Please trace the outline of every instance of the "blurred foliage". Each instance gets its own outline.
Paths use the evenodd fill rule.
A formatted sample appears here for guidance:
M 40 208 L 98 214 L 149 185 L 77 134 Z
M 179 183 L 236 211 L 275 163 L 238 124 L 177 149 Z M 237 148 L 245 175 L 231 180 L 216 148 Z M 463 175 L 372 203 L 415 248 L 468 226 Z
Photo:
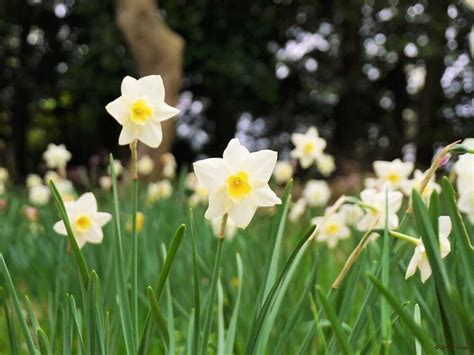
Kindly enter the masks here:
M 407 158 L 428 162 L 437 144 L 474 134 L 473 68 L 469 50 L 468 35 L 474 15 L 463 2 L 390 0 L 386 1 L 346 1 L 264 0 L 214 2 L 209 0 L 181 1 L 164 0 L 159 3 L 164 19 L 186 39 L 185 74 L 176 148 L 177 157 L 192 159 L 196 154 L 220 152 L 234 134 L 252 148 L 273 147 L 285 155 L 290 147 L 289 132 L 314 124 L 330 142 L 330 150 L 340 159 L 347 157 L 369 161 L 375 158 L 392 158 L 404 151 Z M 41 153 L 49 141 L 66 144 L 75 157 L 73 163 L 84 164 L 91 155 L 102 151 L 116 151 L 119 128 L 107 115 L 103 106 L 119 94 L 120 81 L 125 74 L 135 74 L 134 65 L 114 18 L 114 3 L 110 1 L 76 0 L 3 0 L 0 6 L 0 164 L 16 167 L 22 172 L 38 168 Z

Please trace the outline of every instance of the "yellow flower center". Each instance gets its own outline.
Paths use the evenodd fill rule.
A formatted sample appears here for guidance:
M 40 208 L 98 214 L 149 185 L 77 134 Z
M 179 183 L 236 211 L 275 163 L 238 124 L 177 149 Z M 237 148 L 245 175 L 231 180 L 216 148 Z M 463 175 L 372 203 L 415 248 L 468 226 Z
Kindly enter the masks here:
M 340 226 L 338 224 L 334 223 L 331 223 L 327 225 L 325 229 L 328 234 L 334 235 L 338 233 L 340 229 Z
M 90 217 L 86 215 L 81 215 L 77 217 L 74 223 L 75 230 L 81 233 L 88 231 L 91 227 L 92 225 L 92 221 Z
M 400 182 L 401 178 L 399 174 L 395 172 L 393 172 L 388 174 L 387 179 L 388 179 L 390 183 L 394 184 L 398 184 Z
M 130 120 L 136 124 L 141 125 L 145 124 L 152 116 L 153 114 L 153 108 L 149 106 L 145 100 L 143 99 L 137 99 L 133 104 L 130 110 Z
M 245 197 L 252 191 L 252 187 L 249 183 L 249 175 L 245 172 L 238 172 L 238 173 L 227 178 L 227 192 L 230 197 L 234 199 L 238 199 L 239 200 Z
M 315 148 L 315 146 L 313 142 L 309 142 L 304 145 L 303 150 L 305 154 L 309 154 L 313 153 L 313 152 Z

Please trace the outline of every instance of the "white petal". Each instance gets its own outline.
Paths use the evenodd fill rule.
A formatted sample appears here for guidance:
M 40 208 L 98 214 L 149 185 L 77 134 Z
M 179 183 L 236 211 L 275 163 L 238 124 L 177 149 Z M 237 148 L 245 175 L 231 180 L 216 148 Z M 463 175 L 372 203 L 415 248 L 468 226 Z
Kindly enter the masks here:
M 115 100 L 111 102 L 105 107 L 108 113 L 121 124 L 122 124 L 126 121 L 130 114 L 130 108 L 129 106 L 123 98 L 124 97 L 120 97 Z
M 112 216 L 110 213 L 102 212 L 97 212 L 94 217 L 94 221 L 97 225 L 101 227 L 108 223 L 111 220 Z
M 119 137 L 119 145 L 127 145 L 134 141 L 136 139 L 137 139 L 139 133 L 139 129 L 134 123 L 130 121 L 126 121 L 123 125 L 123 127 L 121 133 Z
M 138 80 L 130 76 L 126 76 L 123 80 L 121 86 L 121 92 L 123 97 L 128 101 L 133 101 L 138 95 Z
M 163 102 L 157 107 L 156 112 L 154 116 L 156 120 L 161 121 L 159 122 L 166 120 L 175 116 L 180 113 L 180 110 L 167 104 Z
M 164 86 L 163 81 L 160 75 L 150 75 L 140 78 L 138 81 L 138 92 L 141 97 L 147 97 L 151 102 L 156 104 L 164 102 L 165 96 L 165 90 Z
M 451 246 L 450 241 L 446 238 L 441 238 L 439 239 L 440 247 L 440 254 L 441 258 L 445 258 L 450 252 L 451 250 Z
M 249 158 L 248 167 L 251 178 L 257 178 L 262 180 L 268 182 L 274 170 L 277 159 L 277 152 L 270 150 L 262 150 L 257 152 L 251 153 Z
M 103 238 L 103 232 L 100 226 L 93 226 L 88 232 L 83 234 L 80 239 L 82 239 L 87 242 L 95 244 L 98 244 L 102 242 Z
M 229 217 L 234 223 L 237 227 L 242 228 L 246 228 L 251 221 L 254 215 L 257 208 L 251 198 L 247 198 L 243 200 L 238 204 L 235 204 L 229 212 Z
M 76 241 L 78 245 L 79 249 L 82 249 L 86 243 L 86 240 L 82 238 L 78 237 L 76 237 Z
M 158 147 L 161 143 L 163 138 L 162 133 L 161 124 L 157 123 L 150 122 L 150 123 L 142 127 L 138 136 L 138 139 L 145 144 L 152 148 Z
M 67 231 L 65 225 L 63 221 L 59 221 L 54 224 L 53 228 L 55 232 L 61 235 L 67 235 Z
M 79 213 L 84 213 L 91 214 L 97 212 L 97 202 L 95 197 L 93 193 L 89 192 L 85 193 L 79 197 L 77 201 L 75 201 L 76 207 L 76 211 Z
M 236 170 L 241 169 L 243 164 L 247 162 L 250 156 L 249 151 L 242 145 L 240 144 L 239 139 L 235 138 L 230 141 L 223 154 L 223 158 L 229 167 Z
M 194 171 L 199 181 L 199 183 L 209 190 L 209 194 L 213 192 L 218 188 L 225 184 L 226 180 L 229 175 L 229 172 L 223 161 L 223 159 L 219 158 L 211 158 L 198 161 L 193 163 Z
M 260 188 L 254 189 L 253 193 L 254 195 L 255 202 L 257 206 L 268 207 L 273 206 L 277 204 L 281 204 L 281 200 L 277 196 L 274 191 L 272 191 L 270 187 L 267 185 L 265 186 Z
M 449 216 L 441 216 L 438 218 L 439 234 L 439 239 L 447 239 L 450 234 L 452 229 L 452 225 L 451 220 Z
M 418 268 L 420 269 L 421 277 L 421 281 L 424 283 L 431 275 L 431 268 L 428 259 L 427 255 L 423 253 L 422 257 L 421 255 L 421 260 L 418 264 Z
M 300 164 L 302 168 L 306 169 L 310 167 L 314 161 L 314 158 L 311 156 L 303 155 L 300 159 Z
M 358 222 L 357 227 L 358 230 L 364 231 L 368 230 L 373 227 L 373 225 L 376 221 L 377 216 L 374 216 L 370 214 L 367 214 Z
M 399 191 L 392 191 L 394 192 L 389 192 L 388 197 L 388 208 L 390 213 L 394 213 L 398 211 L 400 208 L 403 201 L 403 194 Z
M 405 279 L 407 279 L 415 274 L 418 265 L 419 255 L 419 249 L 417 248 L 416 247 L 413 255 L 410 261 L 405 275 Z
M 205 217 L 210 220 L 214 218 L 220 217 L 224 215 L 224 214 L 228 212 L 232 205 L 231 201 L 227 195 L 225 188 L 222 188 L 209 195 L 209 206 L 205 213 Z
M 374 161 L 373 164 L 373 168 L 375 173 L 378 177 L 383 176 L 387 173 L 390 168 L 390 162 L 384 161 Z

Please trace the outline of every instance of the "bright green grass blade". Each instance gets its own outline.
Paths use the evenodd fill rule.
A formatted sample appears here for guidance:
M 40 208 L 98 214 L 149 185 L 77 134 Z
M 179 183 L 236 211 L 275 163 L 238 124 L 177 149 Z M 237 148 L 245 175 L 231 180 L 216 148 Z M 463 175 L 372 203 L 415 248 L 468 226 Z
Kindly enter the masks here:
M 69 240 L 71 246 L 77 263 L 80 275 L 81 284 L 85 288 L 88 283 L 89 279 L 88 267 L 78 245 L 67 214 L 63 200 L 60 194 L 55 185 L 53 179 L 50 182 L 50 187 L 52 191 L 62 220 L 65 226 Z
M 256 317 L 252 323 L 251 330 L 249 335 L 245 353 L 249 355 L 254 353 L 258 340 L 261 330 L 263 324 L 269 310 L 275 298 L 277 292 L 280 288 L 282 283 L 286 276 L 292 264 L 296 258 L 300 250 L 315 231 L 316 227 L 315 225 L 312 225 L 298 244 L 288 259 L 279 277 L 275 282 Z
M 410 330 L 419 341 L 424 350 L 427 354 L 434 354 L 435 345 L 427 333 L 419 325 L 418 326 L 409 312 L 403 308 L 403 307 L 391 292 L 386 288 L 382 284 L 379 280 L 377 280 L 374 276 L 369 274 L 368 276 L 370 280 L 375 286 L 378 290 L 387 300 L 403 322 Z
M 289 339 L 291 333 L 300 318 L 308 298 L 308 296 L 313 287 L 315 279 L 317 267 L 317 258 L 313 262 L 313 266 L 304 290 L 293 311 L 287 321 L 282 333 L 278 335 L 278 340 L 276 344 L 273 349 L 273 355 L 279 355 L 283 353 L 285 345 Z
M 165 287 L 166 295 L 167 311 L 169 342 L 168 350 L 169 354 L 175 354 L 176 352 L 175 326 L 174 318 L 175 318 L 173 306 L 173 302 L 169 280 L 167 280 Z M 163 245 L 163 254 L 165 253 L 165 249 Z
M 200 285 L 198 264 L 198 260 L 196 240 L 196 232 L 194 219 L 194 215 L 192 209 L 190 209 L 189 216 L 190 216 L 191 238 L 193 253 L 192 252 L 193 274 L 194 298 L 194 308 L 195 312 L 194 323 L 193 329 L 194 329 L 193 341 L 192 354 L 197 355 L 199 347 L 200 325 L 201 320 L 200 291 Z
M 109 167 L 112 179 L 113 205 L 114 203 L 115 238 L 113 247 L 114 251 L 114 266 L 115 280 L 117 291 L 117 301 L 126 350 L 128 355 L 135 354 L 135 343 L 133 335 L 132 323 L 132 319 L 127 287 L 127 279 L 124 266 L 125 264 L 123 255 L 122 238 L 122 231 L 120 219 L 120 208 L 114 159 L 111 153 L 109 156 Z
M 209 336 L 212 325 L 212 317 L 213 311 L 217 290 L 217 284 L 221 262 L 222 252 L 223 248 L 224 240 L 223 238 L 217 238 L 217 248 L 211 280 L 209 298 L 206 311 L 206 316 L 204 322 L 203 334 L 201 346 L 201 354 L 203 355 L 207 353 Z
M 328 317 L 330 322 L 336 338 L 340 346 L 341 351 L 345 354 L 352 354 L 354 353 L 352 349 L 350 344 L 349 344 L 347 335 L 343 329 L 342 325 L 337 316 L 333 308 L 328 299 L 320 287 L 316 285 L 316 289 L 323 308 Z
M 52 353 L 51 345 L 49 340 L 46 334 L 41 328 L 37 328 L 38 341 L 40 349 L 41 354 L 44 355 L 51 355 Z
M 185 234 L 186 226 L 183 224 L 181 224 L 176 231 L 171 242 L 170 248 L 166 254 L 165 260 L 162 268 L 159 275 L 156 287 L 154 293 L 157 298 L 158 303 L 160 298 L 170 271 L 180 246 Z M 146 345 L 151 332 L 149 328 L 151 326 L 150 321 L 150 311 L 147 315 L 139 346 L 139 354 L 145 354 Z M 152 311 L 153 309 L 149 310 Z
M 9 338 L 10 350 L 12 355 L 16 355 L 18 354 L 16 333 L 14 325 L 10 316 L 10 312 L 9 308 L 7 304 L 7 299 L 3 287 L 0 287 L 0 303 L 3 303 L 3 306 L 5 318 L 7 326 L 8 334 Z
M 169 343 L 169 339 L 168 328 L 167 322 L 162 313 L 160 309 L 156 295 L 152 287 L 148 285 L 147 292 L 148 300 L 150 304 L 151 313 L 151 317 L 154 321 L 158 331 L 162 339 L 165 348 L 166 350 Z
M 33 328 L 36 329 L 40 328 L 38 320 L 33 309 L 33 307 L 29 297 L 26 295 L 24 296 L 26 308 L 28 316 L 31 322 Z
M 271 236 L 275 236 L 273 251 L 270 259 L 270 263 L 267 270 L 267 276 L 264 282 L 264 289 L 261 300 L 258 304 L 260 305 L 267 296 L 277 276 L 278 268 L 278 264 L 281 252 L 281 245 L 286 224 L 289 207 L 291 200 L 291 193 L 294 180 L 290 179 L 285 188 L 282 199 L 282 203 L 274 220 L 275 222 L 272 227 Z
M 73 322 L 76 329 L 77 335 L 79 338 L 79 342 L 81 346 L 81 350 L 82 348 L 86 353 L 86 345 L 84 341 L 84 337 L 82 335 L 82 329 L 80 317 L 78 311 L 77 313 L 76 301 L 73 295 L 69 295 L 69 307 L 70 313 L 72 317 L 71 321 Z
M 257 353 L 264 353 L 267 344 L 270 336 L 270 333 L 274 325 L 277 316 L 281 306 L 284 299 L 285 294 L 290 284 L 302 258 L 308 246 L 306 242 L 300 250 L 290 268 L 287 274 L 278 291 L 274 301 L 263 324 L 257 348 Z
M 138 320 L 138 242 L 137 223 L 138 201 L 138 179 L 133 177 L 132 182 L 133 187 L 132 188 L 132 260 L 131 301 L 132 330 L 133 331 L 134 341 L 138 346 L 139 339 Z
M 62 354 L 72 354 L 72 343 L 73 331 L 74 325 L 72 319 L 70 318 L 70 314 L 68 304 L 66 307 L 61 310 L 62 326 Z M 66 295 L 66 299 L 70 296 Z
M 418 304 L 415 304 L 414 309 L 414 320 L 417 325 L 421 328 L 421 317 L 420 308 Z M 415 336 L 415 349 L 416 355 L 422 355 L 422 348 L 420 343 L 418 339 Z
M 432 275 L 435 283 L 442 317 L 447 320 L 444 325 L 446 340 L 448 343 L 459 344 L 466 344 L 458 317 L 455 312 L 456 308 L 452 298 L 452 287 L 445 268 L 440 256 L 438 238 L 435 232 L 427 209 L 423 202 L 419 193 L 414 190 L 412 197 L 414 213 L 415 219 L 417 223 L 418 231 L 422 238 L 428 257 L 432 271 Z
M 383 236 L 382 259 L 382 283 L 384 287 L 389 288 L 390 278 L 390 238 L 388 232 L 388 218 L 389 214 L 388 199 L 388 188 L 386 194 L 385 216 Z M 390 318 L 389 314 L 390 312 L 387 301 L 382 297 L 380 311 L 381 309 L 381 333 L 383 349 L 385 354 L 388 355 L 390 352 L 391 338 L 391 327 Z
M 218 282 L 217 303 L 218 307 L 217 308 L 218 313 L 217 320 L 217 330 L 218 328 L 217 335 L 217 355 L 224 355 L 225 332 L 224 317 L 224 294 L 221 282 L 219 278 Z
M 240 254 L 236 253 L 236 258 L 238 273 L 239 284 L 238 288 L 236 301 L 234 306 L 233 311 L 225 339 L 224 354 L 230 354 L 234 353 L 234 344 L 236 335 L 238 319 L 239 315 L 241 299 L 242 290 L 243 286 L 243 277 L 244 273 L 243 264 L 241 259 Z
M 21 307 L 19 298 L 12 280 L 8 269 L 3 256 L 0 252 L 0 267 L 4 276 L 9 294 L 13 301 L 13 304 L 23 332 L 25 337 L 28 350 L 30 354 L 38 354 L 38 351 L 35 345 L 22 310 Z
M 191 310 L 191 314 L 189 320 L 188 328 L 187 333 L 186 350 L 187 348 L 186 354 L 188 355 L 192 355 L 194 350 L 193 351 L 194 335 L 194 322 L 195 312 L 193 307 Z

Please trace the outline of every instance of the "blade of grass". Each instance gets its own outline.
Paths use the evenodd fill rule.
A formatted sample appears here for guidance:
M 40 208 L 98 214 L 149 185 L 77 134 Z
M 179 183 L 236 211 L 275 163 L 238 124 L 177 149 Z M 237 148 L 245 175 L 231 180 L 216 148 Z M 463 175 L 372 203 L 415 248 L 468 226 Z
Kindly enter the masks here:
M 240 256 L 237 252 L 236 258 L 238 273 L 239 284 L 237 294 L 237 296 L 230 322 L 225 339 L 224 354 L 230 354 L 234 353 L 234 345 L 237 327 L 238 318 L 239 314 L 243 284 L 243 275 L 244 271 L 242 261 Z
M 225 334 L 224 317 L 224 294 L 221 282 L 219 278 L 218 283 L 217 301 L 218 307 L 217 306 L 218 315 L 217 320 L 218 318 L 217 347 L 217 355 L 224 355 Z
M 132 288 L 131 293 L 131 311 L 133 330 L 134 343 L 138 346 L 139 339 L 138 322 L 138 241 L 137 224 L 138 202 L 138 178 L 133 178 L 132 181 L 133 188 L 132 189 L 132 204 L 133 202 L 132 211 L 132 280 L 131 284 Z
M 385 297 L 399 317 L 410 330 L 419 341 L 421 345 L 427 354 L 434 354 L 435 345 L 429 336 L 421 327 L 417 325 L 413 318 L 408 311 L 404 309 L 402 305 L 398 302 L 394 295 L 386 288 L 382 284 L 379 280 L 376 279 L 373 275 L 369 274 L 368 276 L 370 280 L 375 286 L 380 293 Z
M 388 232 L 388 219 L 389 213 L 388 200 L 388 189 L 386 190 L 385 207 L 385 216 L 383 236 L 382 259 L 382 284 L 387 288 L 389 287 L 390 277 L 389 271 L 390 261 L 390 240 Z M 381 334 L 384 354 L 388 355 L 390 353 L 391 337 L 391 330 L 390 313 L 387 301 L 383 297 L 381 300 Z
M 7 326 L 9 341 L 11 354 L 13 355 L 17 355 L 18 353 L 17 345 L 16 338 L 17 340 L 15 328 L 10 315 L 10 311 L 7 302 L 7 300 L 4 289 L 0 286 L 0 300 L 3 305 L 4 313 Z
M 0 267 L 4 276 L 9 295 L 12 299 L 15 310 L 25 337 L 28 350 L 31 354 L 39 354 L 39 353 L 35 345 L 29 329 L 21 307 L 20 301 L 8 269 L 4 259 L 3 254 L 0 253 Z
M 245 353 L 249 355 L 254 353 L 262 326 L 270 307 L 274 300 L 275 296 L 300 250 L 307 241 L 312 235 L 316 229 L 316 225 L 312 225 L 298 244 L 288 259 L 279 277 L 275 282 L 256 317 L 251 326 L 251 330 L 249 335 Z
M 52 191 L 62 220 L 65 226 L 69 240 L 71 246 L 78 266 L 80 276 L 81 284 L 84 290 L 88 283 L 89 279 L 88 267 L 75 238 L 63 200 L 60 194 L 55 185 L 53 180 L 50 180 L 50 187 Z
M 147 286 L 147 294 L 150 305 L 152 319 L 153 319 L 163 342 L 163 344 L 167 352 L 169 340 L 168 327 L 167 322 L 162 313 L 159 306 L 157 298 L 155 292 L 151 286 Z
M 51 345 L 49 340 L 46 334 L 41 328 L 37 328 L 38 340 L 41 354 L 44 355 L 48 355 L 52 354 Z
M 221 261 L 224 239 L 219 237 L 217 240 L 217 248 L 211 280 L 210 287 L 210 292 L 209 297 L 204 324 L 202 341 L 201 346 L 201 354 L 203 355 L 207 353 L 209 336 L 212 324 L 212 315 L 216 296 L 217 290 L 217 283 Z
M 199 347 L 200 323 L 201 319 L 200 294 L 200 287 L 199 276 L 197 248 L 196 241 L 196 232 L 193 212 L 190 208 L 189 217 L 190 215 L 191 238 L 193 253 L 192 252 L 193 273 L 194 295 L 194 307 L 195 311 L 194 324 L 193 328 L 194 330 L 192 354 L 197 355 Z
M 416 324 L 420 327 L 421 327 L 421 317 L 420 308 L 418 304 L 415 304 L 414 309 L 414 320 Z M 415 351 L 416 355 L 422 355 L 422 350 L 421 345 L 418 339 L 415 336 Z
M 114 263 L 115 279 L 117 290 L 117 301 L 127 355 L 131 355 L 136 353 L 135 348 L 135 343 L 133 339 L 132 319 L 128 294 L 127 287 L 126 275 L 124 267 L 125 263 L 124 264 L 122 241 L 122 232 L 120 218 L 120 208 L 114 159 L 111 153 L 109 156 L 109 167 L 112 179 L 112 186 L 114 210 L 114 216 L 116 236 L 113 247 L 114 251 Z
M 323 308 L 328 317 L 330 322 L 336 338 L 340 346 L 340 350 L 345 354 L 352 354 L 354 353 L 348 341 L 348 337 L 343 329 L 342 325 L 337 316 L 332 306 L 324 293 L 320 287 L 316 285 L 316 289 Z

